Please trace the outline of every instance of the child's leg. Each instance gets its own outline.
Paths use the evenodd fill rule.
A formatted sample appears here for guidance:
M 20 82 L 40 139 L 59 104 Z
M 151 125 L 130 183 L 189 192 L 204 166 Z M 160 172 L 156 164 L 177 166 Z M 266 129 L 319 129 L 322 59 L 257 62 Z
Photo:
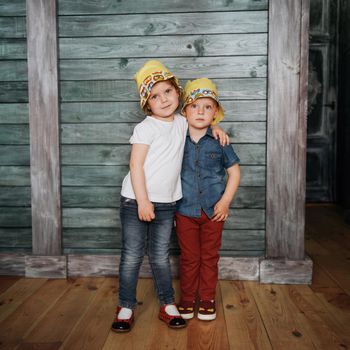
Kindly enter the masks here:
M 169 257 L 169 246 L 174 220 L 174 216 L 176 207 L 176 203 L 154 203 L 155 213 L 155 219 L 150 223 L 149 230 L 148 253 L 155 285 L 161 306 L 158 317 L 167 324 L 171 328 L 182 328 L 186 326 L 186 323 L 180 314 L 174 302 L 174 291 L 172 287 L 172 278 Z
M 172 287 L 172 277 L 170 268 L 169 253 L 169 246 L 174 220 L 174 216 L 176 207 L 176 203 L 154 203 L 155 211 L 155 219 L 150 224 L 149 231 L 148 254 L 156 289 L 159 299 L 161 305 L 170 304 L 174 302 L 174 291 Z
M 178 213 L 176 215 L 176 230 L 179 244 L 181 249 L 180 262 L 180 270 L 181 300 L 191 302 L 195 300 L 199 285 L 200 259 L 201 252 L 200 251 L 200 219 L 193 218 L 182 215 Z
M 202 218 L 206 217 L 203 224 L 201 225 L 200 240 L 201 261 L 200 266 L 199 295 L 201 300 L 214 300 L 215 298 L 216 287 L 218 279 L 218 269 L 219 251 L 221 244 L 222 231 L 224 222 L 213 222 L 202 212 Z
M 122 246 L 121 259 L 119 267 L 119 306 L 131 309 L 134 309 L 137 303 L 136 296 L 136 290 L 140 266 L 143 260 L 144 254 L 148 227 L 149 223 L 138 220 L 138 215 L 137 204 L 135 200 L 122 198 L 121 203 L 120 212 L 122 231 Z

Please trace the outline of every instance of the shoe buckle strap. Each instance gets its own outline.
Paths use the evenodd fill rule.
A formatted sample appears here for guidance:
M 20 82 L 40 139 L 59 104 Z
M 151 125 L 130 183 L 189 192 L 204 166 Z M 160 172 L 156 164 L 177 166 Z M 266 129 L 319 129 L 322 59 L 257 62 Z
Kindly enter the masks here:
M 214 312 L 214 309 L 212 308 L 205 308 L 201 307 L 200 306 L 199 311 L 203 311 Z

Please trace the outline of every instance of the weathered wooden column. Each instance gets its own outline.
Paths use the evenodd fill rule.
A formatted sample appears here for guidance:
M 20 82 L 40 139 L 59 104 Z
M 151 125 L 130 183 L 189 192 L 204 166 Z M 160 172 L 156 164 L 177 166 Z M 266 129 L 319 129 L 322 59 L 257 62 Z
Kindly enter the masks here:
M 262 282 L 292 283 L 307 283 L 311 281 L 312 269 L 311 259 L 305 258 L 304 249 L 306 167 L 306 135 L 308 58 L 309 0 L 271 0 L 269 4 L 269 39 L 268 62 L 268 113 L 267 136 L 267 187 L 266 220 L 266 260 L 261 262 L 260 271 L 260 278 Z
M 33 256 L 26 257 L 26 276 L 44 275 L 57 277 L 65 275 L 65 257 L 61 256 L 61 210 L 60 177 L 59 124 L 57 48 L 56 0 L 27 0 L 27 33 L 28 67 L 29 110 L 30 138 L 31 185 L 32 193 L 32 234 Z

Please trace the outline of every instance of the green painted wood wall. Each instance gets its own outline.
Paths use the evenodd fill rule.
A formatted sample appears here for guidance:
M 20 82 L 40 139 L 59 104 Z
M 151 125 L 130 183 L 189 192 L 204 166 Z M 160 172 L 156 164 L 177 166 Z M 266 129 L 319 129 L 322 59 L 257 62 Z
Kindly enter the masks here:
M 25 1 L 1 1 L 0 6 L 0 251 L 25 252 L 31 252 L 31 205 L 29 140 L 27 74 L 26 49 L 26 32 Z
M 82 1 L 58 0 L 58 11 L 61 135 L 63 231 L 64 253 L 108 254 L 120 252 L 119 194 L 121 182 L 128 170 L 129 145 L 128 140 L 135 125 L 143 119 L 139 106 L 133 75 L 146 60 L 153 58 L 159 59 L 175 73 L 183 84 L 188 79 L 207 76 L 217 83 L 226 113 L 222 127 L 227 130 L 242 161 L 242 181 L 223 235 L 222 256 L 259 256 L 264 254 L 265 226 L 266 119 L 267 78 L 267 29 L 268 23 L 267 0 L 169 1 L 126 1 L 108 0 Z M 24 232 L 30 232 L 30 208 L 28 127 L 26 79 L 25 1 L 8 1 L 8 6 L 0 5 L 0 12 L 7 11 L 6 17 L 0 17 L 1 35 L 0 101 L 5 103 L 1 109 L 0 155 L 1 215 L 0 227 L 16 225 L 12 246 L 17 249 L 24 245 Z M 9 236 L 10 228 L 1 228 L 1 236 Z M 12 38 L 14 30 L 20 37 Z M 172 247 L 176 250 L 175 236 Z M 8 207 L 13 202 L 14 207 Z

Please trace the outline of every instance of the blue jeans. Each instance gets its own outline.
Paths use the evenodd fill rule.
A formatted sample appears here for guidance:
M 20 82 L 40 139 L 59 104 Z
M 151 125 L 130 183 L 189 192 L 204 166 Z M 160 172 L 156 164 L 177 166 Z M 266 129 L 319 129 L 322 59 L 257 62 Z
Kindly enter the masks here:
M 135 200 L 121 197 L 120 213 L 122 230 L 122 246 L 121 259 L 119 267 L 119 306 L 134 309 L 137 303 L 136 296 L 136 290 L 139 271 L 147 247 L 149 259 L 155 286 L 158 296 L 161 305 L 174 303 L 174 291 L 172 287 L 172 279 L 169 258 L 169 244 L 173 226 L 176 203 L 153 203 L 155 210 L 155 219 L 150 222 L 142 221 L 138 219 L 138 214 L 137 203 Z

